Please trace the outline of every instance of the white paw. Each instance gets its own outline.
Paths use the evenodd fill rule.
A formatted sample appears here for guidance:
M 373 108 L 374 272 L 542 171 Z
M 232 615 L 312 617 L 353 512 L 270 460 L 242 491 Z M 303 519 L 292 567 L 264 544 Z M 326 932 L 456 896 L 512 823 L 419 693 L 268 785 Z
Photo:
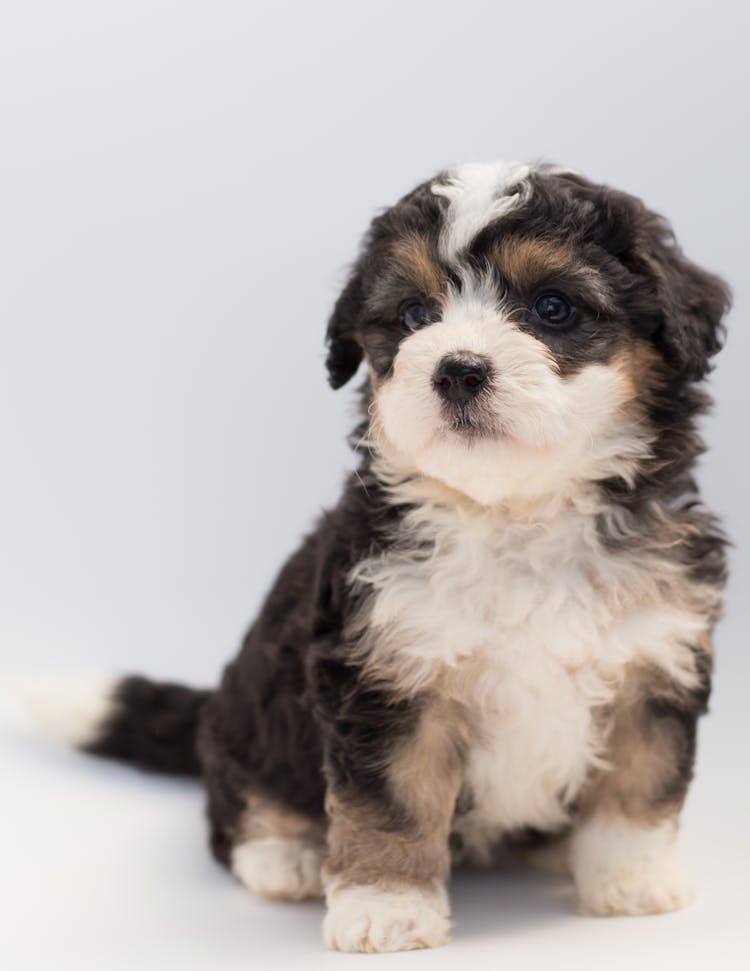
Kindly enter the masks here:
M 304 839 L 288 837 L 265 837 L 238 844 L 232 849 L 230 864 L 232 871 L 247 888 L 260 896 L 273 899 L 299 900 L 312 897 L 321 897 L 323 893 L 320 873 L 322 861 L 321 852 Z
M 414 888 L 388 892 L 375 886 L 354 886 L 341 889 L 330 888 L 327 896 L 328 909 L 323 926 L 324 941 L 330 949 L 351 952 L 389 952 L 441 946 L 449 942 L 450 922 L 448 900 L 444 890 L 425 890 Z
M 690 880 L 680 866 L 663 866 L 659 868 L 635 865 L 612 872 L 602 872 L 584 885 L 578 884 L 579 906 L 584 913 L 599 915 L 642 915 L 669 912 L 683 908 L 694 898 Z
M 639 827 L 620 822 L 591 821 L 574 835 L 572 845 L 572 864 L 580 908 L 585 913 L 599 915 L 643 915 L 673 911 L 688 905 L 693 898 L 692 884 L 677 858 L 676 826 L 670 822 L 651 828 Z

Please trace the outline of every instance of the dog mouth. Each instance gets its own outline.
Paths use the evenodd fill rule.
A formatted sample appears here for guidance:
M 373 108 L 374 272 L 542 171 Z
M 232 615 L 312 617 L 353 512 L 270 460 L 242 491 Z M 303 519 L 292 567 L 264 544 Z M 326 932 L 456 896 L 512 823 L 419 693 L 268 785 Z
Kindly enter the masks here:
M 464 440 L 495 438 L 501 434 L 496 421 L 477 407 L 475 402 L 454 402 L 448 407 L 443 407 L 443 427 L 447 432 Z

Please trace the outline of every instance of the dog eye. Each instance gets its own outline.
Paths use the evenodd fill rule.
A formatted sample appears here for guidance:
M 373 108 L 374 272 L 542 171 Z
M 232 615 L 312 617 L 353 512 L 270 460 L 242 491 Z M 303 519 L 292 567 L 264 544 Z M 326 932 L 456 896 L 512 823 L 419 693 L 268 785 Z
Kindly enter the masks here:
M 547 325 L 557 327 L 570 323 L 575 310 L 565 298 L 555 293 L 545 293 L 538 297 L 531 308 L 533 315 Z
M 433 318 L 431 312 L 421 301 L 415 300 L 408 300 L 400 307 L 400 319 L 404 326 L 412 332 L 432 322 Z

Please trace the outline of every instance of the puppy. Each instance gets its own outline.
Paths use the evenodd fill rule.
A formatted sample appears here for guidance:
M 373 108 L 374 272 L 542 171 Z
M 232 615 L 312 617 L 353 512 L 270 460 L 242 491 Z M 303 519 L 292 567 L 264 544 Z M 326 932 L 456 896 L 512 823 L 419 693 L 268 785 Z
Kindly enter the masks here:
M 201 775 L 207 787 L 211 850 L 249 889 L 268 898 L 295 899 L 326 895 L 324 935 L 329 947 L 346 951 L 390 951 L 443 945 L 449 939 L 450 915 L 446 886 L 452 861 L 490 862 L 501 844 L 556 847 L 558 863 L 572 875 L 581 911 L 594 914 L 646 914 L 682 908 L 692 895 L 677 855 L 678 819 L 692 773 L 698 716 L 706 709 L 712 660 L 710 639 L 725 580 L 725 538 L 698 498 L 691 468 L 703 448 L 694 423 L 709 401 L 700 385 L 720 344 L 729 291 L 722 282 L 684 258 L 667 224 L 635 198 L 556 167 L 502 163 L 459 166 L 423 184 L 375 219 L 329 322 L 327 367 L 332 387 L 342 387 L 365 364 L 361 423 L 353 437 L 360 462 L 340 498 L 282 569 L 258 617 L 215 691 L 200 691 L 133 677 L 88 688 L 78 709 L 60 694 L 41 715 L 81 748 L 154 770 Z

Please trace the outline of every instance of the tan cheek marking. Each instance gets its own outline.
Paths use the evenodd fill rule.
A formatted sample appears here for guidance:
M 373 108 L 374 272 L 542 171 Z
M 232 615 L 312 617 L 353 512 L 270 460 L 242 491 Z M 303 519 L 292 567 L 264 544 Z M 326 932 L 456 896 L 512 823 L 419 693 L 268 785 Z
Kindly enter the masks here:
M 637 340 L 632 346 L 617 353 L 610 362 L 610 368 L 616 372 L 620 379 L 624 397 L 622 411 L 626 416 L 638 419 L 644 418 L 649 399 L 658 388 L 662 381 L 660 368 L 661 360 L 656 350 L 645 341 Z
M 618 353 L 612 360 L 611 366 L 615 368 L 627 382 L 627 387 L 631 397 L 638 396 L 657 388 L 661 380 L 660 371 L 660 358 L 658 352 L 644 340 L 637 340 L 631 347 Z
M 552 276 L 575 267 L 576 262 L 571 245 L 541 238 L 502 239 L 494 248 L 493 256 L 502 274 L 514 289 L 524 291 Z
M 433 259 L 430 247 L 426 239 L 416 234 L 411 234 L 395 241 L 391 248 L 391 256 L 401 270 L 412 279 L 420 292 L 426 295 L 439 293 L 445 284 L 446 279 L 445 274 Z

